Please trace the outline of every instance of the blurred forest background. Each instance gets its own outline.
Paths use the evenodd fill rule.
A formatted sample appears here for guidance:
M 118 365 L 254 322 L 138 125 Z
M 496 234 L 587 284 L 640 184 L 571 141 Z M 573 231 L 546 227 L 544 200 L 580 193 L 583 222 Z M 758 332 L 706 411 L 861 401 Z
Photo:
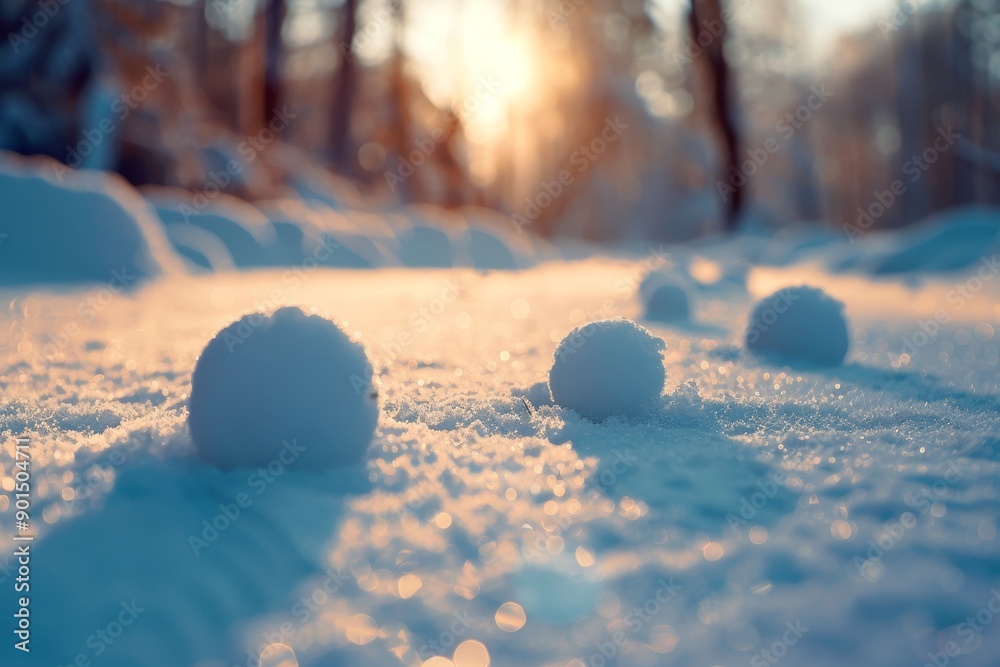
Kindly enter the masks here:
M 594 239 L 685 239 L 732 226 L 775 226 L 796 220 L 855 227 L 865 211 L 874 227 L 891 228 L 913 223 L 940 209 L 964 204 L 1000 204 L 1000 4 L 994 0 L 845 3 L 839 11 L 860 13 L 851 24 L 836 28 L 824 3 L 799 0 L 363 0 L 1 0 L 0 16 L 0 149 L 50 156 L 68 165 L 116 171 L 135 185 L 167 185 L 202 192 L 211 184 L 251 201 L 281 196 L 290 169 L 330 172 L 327 182 L 346 205 L 385 210 L 405 203 L 490 207 L 544 235 L 572 235 Z M 872 208 L 897 182 L 894 206 Z M 936 144 L 950 129 L 959 139 Z

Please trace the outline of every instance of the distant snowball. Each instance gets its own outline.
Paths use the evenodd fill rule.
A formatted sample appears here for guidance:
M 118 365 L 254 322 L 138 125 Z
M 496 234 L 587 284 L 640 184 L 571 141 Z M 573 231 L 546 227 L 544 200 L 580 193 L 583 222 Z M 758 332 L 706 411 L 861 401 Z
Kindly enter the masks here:
M 651 271 L 642 280 L 639 287 L 639 296 L 643 303 L 647 303 L 650 298 L 659 286 L 670 284 L 676 284 L 675 280 L 669 275 L 662 271 Z
M 555 360 L 549 375 L 550 388 L 554 402 L 592 420 L 602 420 L 614 414 L 626 413 L 651 402 L 661 394 L 666 377 L 661 353 L 666 347 L 664 341 L 630 320 L 620 319 L 593 322 L 573 330 L 558 346 L 555 352 Z
M 782 289 L 758 302 L 752 312 L 746 333 L 746 348 L 757 355 L 782 361 L 801 362 L 822 366 L 838 365 L 843 361 L 848 351 L 848 332 L 842 303 L 829 297 L 820 289 L 803 286 Z
M 248 314 L 219 332 L 207 345 L 197 363 L 192 380 L 189 414 L 190 433 L 203 460 L 225 469 L 262 467 L 276 460 L 298 469 L 313 470 L 358 463 L 363 459 L 378 421 L 377 397 L 372 384 L 372 368 L 361 345 L 351 341 L 341 329 L 329 320 L 288 306 L 269 316 L 259 313 Z
M 679 285 L 670 283 L 664 283 L 657 286 L 645 300 L 645 314 L 647 319 L 663 321 L 687 321 L 690 316 L 690 305 L 687 291 Z

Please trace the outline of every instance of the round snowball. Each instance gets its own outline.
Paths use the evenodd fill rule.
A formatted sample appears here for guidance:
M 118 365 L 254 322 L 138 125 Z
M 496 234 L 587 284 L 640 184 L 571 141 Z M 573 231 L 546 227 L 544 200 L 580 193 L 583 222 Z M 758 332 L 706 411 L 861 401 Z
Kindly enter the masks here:
M 666 347 L 664 341 L 630 320 L 618 319 L 594 322 L 575 329 L 557 346 L 553 365 L 549 374 L 549 383 L 553 401 L 562 407 L 571 409 L 591 420 L 602 420 L 614 414 L 628 413 L 655 400 L 663 390 L 665 378 L 662 352 Z
M 746 348 L 758 356 L 774 360 L 823 366 L 839 365 L 847 354 L 849 342 L 843 304 L 827 295 L 822 290 L 812 287 L 802 286 L 782 289 L 759 301 L 753 309 L 746 332 Z
M 201 458 L 223 469 L 264 467 L 276 461 L 296 469 L 317 470 L 362 462 L 378 421 L 377 395 L 372 384 L 372 368 L 361 345 L 353 341 L 332 321 L 291 307 L 281 309 L 269 316 L 259 313 L 248 314 L 224 329 L 209 342 L 198 361 L 193 375 L 189 409 L 190 433 Z
M 667 272 L 661 270 L 659 271 L 651 271 L 642 280 L 639 287 L 639 294 L 640 298 L 644 303 L 648 301 L 657 288 L 665 284 L 675 284 L 675 282 Z
M 679 285 L 670 283 L 664 283 L 657 286 L 645 301 L 646 318 L 650 320 L 667 321 L 687 321 L 690 316 L 690 306 L 687 291 Z

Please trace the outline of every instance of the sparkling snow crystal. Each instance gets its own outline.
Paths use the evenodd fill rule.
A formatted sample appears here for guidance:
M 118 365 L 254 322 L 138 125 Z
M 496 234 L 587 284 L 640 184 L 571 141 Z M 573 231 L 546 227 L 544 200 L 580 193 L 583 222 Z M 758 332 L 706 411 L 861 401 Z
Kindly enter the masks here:
M 594 420 L 603 420 L 611 415 L 629 412 L 657 398 L 663 390 L 665 374 L 661 353 L 666 347 L 664 341 L 630 320 L 620 319 L 593 322 L 575 329 L 559 344 L 555 352 L 555 360 L 548 377 L 553 400 L 562 407 L 572 409 L 584 417 Z
M 361 345 L 351 341 L 332 321 L 291 308 L 283 308 L 269 316 L 259 313 L 249 314 L 220 331 L 206 347 L 194 370 L 190 403 L 190 433 L 202 458 L 224 469 L 257 467 L 278 459 L 299 469 L 323 469 L 362 461 L 378 420 L 378 406 L 372 382 L 372 368 Z

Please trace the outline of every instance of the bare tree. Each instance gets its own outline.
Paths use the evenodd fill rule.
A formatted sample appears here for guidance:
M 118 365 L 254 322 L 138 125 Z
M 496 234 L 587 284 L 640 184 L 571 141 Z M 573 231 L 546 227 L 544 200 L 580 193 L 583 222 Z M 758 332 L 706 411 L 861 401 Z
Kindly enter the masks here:
M 286 12 L 285 0 L 267 0 L 265 11 L 265 65 L 263 95 L 263 113 L 262 124 L 266 127 L 281 102 L 281 71 L 283 56 L 282 30 Z
M 341 46 L 338 50 L 342 57 L 336 80 L 334 98 L 332 104 L 332 113 L 329 140 L 330 155 L 334 164 L 342 168 L 346 168 L 349 152 L 350 118 L 354 103 L 356 68 L 353 46 L 354 38 L 357 27 L 357 18 L 358 0 L 345 0 L 343 8 L 343 27 L 340 33 Z
M 693 42 L 697 43 L 701 32 L 714 35 L 706 47 L 704 55 L 707 73 L 711 80 L 711 108 L 715 127 L 722 144 L 724 159 L 723 180 L 728 180 L 732 169 L 739 170 L 739 138 L 734 111 L 734 97 L 731 92 L 732 78 L 724 52 L 727 29 L 721 6 L 721 0 L 691 0 L 688 20 L 690 36 Z M 742 188 L 736 188 L 726 202 L 725 226 L 727 231 L 735 231 L 744 203 Z

